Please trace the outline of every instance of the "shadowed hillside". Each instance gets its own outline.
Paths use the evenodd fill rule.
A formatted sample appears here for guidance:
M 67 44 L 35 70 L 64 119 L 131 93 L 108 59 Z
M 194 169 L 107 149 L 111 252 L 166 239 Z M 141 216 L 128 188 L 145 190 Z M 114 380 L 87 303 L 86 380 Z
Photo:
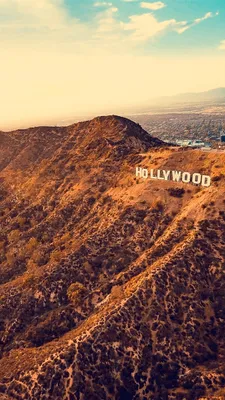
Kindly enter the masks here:
M 171 147 L 152 137 L 138 125 L 127 119 L 115 116 L 97 118 L 66 127 L 41 127 L 7 133 L 0 132 L 0 344 L 1 351 L 0 370 L 0 399 L 51 400 L 102 400 L 107 399 L 124 400 L 199 399 L 224 398 L 225 374 L 225 272 L 224 268 L 225 244 L 225 153 L 209 152 Z M 135 178 L 135 166 L 195 172 L 212 176 L 212 187 L 202 188 L 191 184 Z

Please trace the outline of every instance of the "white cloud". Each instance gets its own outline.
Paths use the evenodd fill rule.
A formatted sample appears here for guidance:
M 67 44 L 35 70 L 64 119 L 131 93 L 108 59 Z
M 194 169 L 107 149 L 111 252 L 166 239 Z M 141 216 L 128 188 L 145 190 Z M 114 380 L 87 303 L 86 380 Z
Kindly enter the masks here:
M 209 13 L 206 13 L 203 17 L 195 19 L 194 23 L 195 22 L 197 24 L 209 18 L 212 18 L 214 16 L 212 12 L 207 12 Z M 217 15 L 218 15 L 218 13 L 214 14 Z
M 158 10 L 165 7 L 166 6 L 165 3 L 161 2 L 162 1 L 159 1 L 155 2 L 150 2 L 152 3 L 146 2 L 141 2 L 141 8 L 144 8 L 152 10 Z
M 179 22 L 174 19 L 167 20 L 159 22 L 152 13 L 146 13 L 148 14 L 136 15 L 130 17 L 130 22 L 122 25 L 125 30 L 133 31 L 132 36 L 135 40 L 145 41 L 155 36 L 156 35 L 169 29 L 172 30 L 178 30 L 182 26 L 186 24 L 186 21 Z
M 7 0 L 7 3 L 5 0 L 1 0 L 0 4 L 1 10 L 8 12 L 8 23 L 15 22 L 22 25 L 22 24 L 29 23 L 30 26 L 35 24 L 40 23 L 45 26 L 52 28 L 57 26 L 59 27 L 66 22 L 67 15 L 63 6 L 63 2 L 59 0 L 39 0 L 38 2 L 34 2 L 31 7 L 29 0 Z
M 110 7 L 110 8 L 101 13 L 98 14 L 96 19 L 97 27 L 97 37 L 99 37 L 99 33 L 101 32 L 103 34 L 111 32 L 117 33 L 117 30 L 120 31 L 120 23 L 116 20 L 115 16 L 116 12 L 117 14 L 118 8 L 114 7 Z
M 65 8 L 63 0 L 40 0 L 33 2 L 31 8 L 30 0 L 0 0 L 0 21 L 1 37 L 11 38 L 17 41 L 30 39 L 31 36 L 35 36 L 40 39 L 40 35 L 44 36 L 46 40 L 58 32 L 61 36 L 68 35 L 84 35 L 84 31 L 87 27 L 80 23 L 78 19 L 70 16 Z
M 210 18 L 212 18 L 219 15 L 219 12 L 217 12 L 214 14 L 211 12 L 207 12 L 203 17 L 195 19 L 194 22 L 188 23 L 183 27 L 177 29 L 177 33 L 181 34 L 185 32 L 187 30 L 204 21 Z
M 123 24 L 123 29 L 126 31 L 131 31 L 131 39 L 142 41 L 145 41 L 161 33 L 168 31 L 168 30 L 177 32 L 179 34 L 183 33 L 187 30 L 207 19 L 212 18 L 218 15 L 218 12 L 214 14 L 209 12 L 202 17 L 194 20 L 194 22 L 182 21 L 177 21 L 176 19 L 172 19 L 161 21 L 158 20 L 153 13 L 147 13 L 140 15 L 134 15 L 129 17 L 129 22 Z
M 195 19 L 194 22 L 180 21 L 172 19 L 160 21 L 151 13 L 130 16 L 127 24 L 119 20 L 117 7 L 111 6 L 112 2 L 102 1 L 98 1 L 93 4 L 97 8 L 101 6 L 107 7 L 104 11 L 98 12 L 93 20 L 87 23 L 82 23 L 76 18 L 69 15 L 64 5 L 64 0 L 40 0 L 36 2 L 30 8 L 30 0 L 0 0 L 0 14 L 4 15 L 4 20 L 0 18 L 1 39 L 8 41 L 11 39 L 17 41 L 25 39 L 29 41 L 32 38 L 40 41 L 42 36 L 45 43 L 52 40 L 64 42 L 82 43 L 85 45 L 91 42 L 98 40 L 101 47 L 100 39 L 105 43 L 108 40 L 119 39 L 124 42 L 141 40 L 145 41 L 158 34 L 170 30 L 176 31 L 179 35 L 195 25 L 207 19 L 219 15 L 210 12 L 206 13 L 203 17 Z M 165 3 L 158 1 L 156 2 L 142 2 L 140 7 L 146 7 L 156 10 L 165 6 Z
M 112 3 L 107 2 L 103 1 L 104 2 L 95 2 L 94 5 L 96 7 L 111 6 L 112 6 Z

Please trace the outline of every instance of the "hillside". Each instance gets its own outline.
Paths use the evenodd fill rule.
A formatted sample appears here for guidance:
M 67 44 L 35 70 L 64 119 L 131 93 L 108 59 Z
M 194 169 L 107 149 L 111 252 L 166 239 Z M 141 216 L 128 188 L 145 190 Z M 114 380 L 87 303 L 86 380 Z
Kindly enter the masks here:
M 125 400 L 172 400 L 223 399 L 225 382 L 225 262 L 225 153 L 171 147 L 151 136 L 135 123 L 122 117 L 107 116 L 65 127 L 40 127 L 6 133 L 0 131 L 0 286 L 0 400 L 102 400 L 106 399 Z M 197 172 L 212 176 L 212 186 L 204 188 L 191 184 L 136 178 L 135 167 Z

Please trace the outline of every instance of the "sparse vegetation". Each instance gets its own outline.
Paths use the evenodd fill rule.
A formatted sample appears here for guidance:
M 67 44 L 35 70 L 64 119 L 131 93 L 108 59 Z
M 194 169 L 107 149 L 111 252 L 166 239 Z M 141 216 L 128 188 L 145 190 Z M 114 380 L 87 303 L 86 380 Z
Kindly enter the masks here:
M 26 218 L 25 218 L 21 216 L 17 218 L 19 219 L 17 220 L 21 228 L 23 227 L 26 221 Z
M 0 392 L 10 398 L 19 397 L 26 399 L 77 397 L 88 399 L 111 397 L 120 399 L 141 397 L 163 399 L 171 397 L 200 399 L 203 393 L 211 395 L 224 385 L 225 375 L 222 367 L 225 357 L 224 324 L 225 302 L 224 254 L 225 242 L 225 216 L 223 195 L 224 183 L 221 179 L 218 190 L 204 189 L 196 197 L 196 186 L 157 180 L 136 186 L 135 165 L 149 167 L 157 157 L 159 168 L 172 168 L 176 161 L 185 172 L 196 162 L 196 171 L 202 165 L 202 171 L 222 173 L 219 169 L 214 170 L 214 164 L 225 165 L 224 155 L 204 152 L 204 163 L 199 161 L 200 151 L 154 148 L 155 142 L 132 123 L 125 126 L 119 117 L 105 117 L 93 122 L 89 121 L 63 128 L 43 128 L 16 132 L 15 154 L 6 153 L 9 168 L 5 169 L 3 176 L 10 190 L 1 203 L 5 210 L 1 214 L 0 251 L 1 272 L 0 277 L 0 336 L 1 350 L 0 371 Z M 38 152 L 39 140 L 43 141 Z
M 60 261 L 60 260 L 62 256 L 62 255 L 61 251 L 57 250 L 55 250 L 51 253 L 50 260 L 52 262 L 56 262 Z
M 67 295 L 70 302 L 74 304 L 72 305 L 79 305 L 80 302 L 87 292 L 85 288 L 81 283 L 77 282 L 71 284 L 68 289 L 67 291 Z
M 170 188 L 168 189 L 167 189 L 170 196 L 174 197 L 179 198 L 183 197 L 185 193 L 185 189 L 181 188 Z
M 13 249 L 10 249 L 6 254 L 6 258 L 7 262 L 11 267 L 12 264 L 13 266 L 16 260 L 16 256 L 15 253 Z
M 212 182 L 218 182 L 224 177 L 221 173 L 220 175 L 213 176 L 212 178 Z
M 20 232 L 17 228 L 16 230 L 12 230 L 8 235 L 8 240 L 10 243 L 14 243 L 14 242 L 18 241 L 18 240 L 20 236 Z
M 27 254 L 31 254 L 36 247 L 38 246 L 38 242 L 36 238 L 32 237 L 33 238 L 30 238 L 28 242 L 25 247 L 26 247 L 26 252 Z

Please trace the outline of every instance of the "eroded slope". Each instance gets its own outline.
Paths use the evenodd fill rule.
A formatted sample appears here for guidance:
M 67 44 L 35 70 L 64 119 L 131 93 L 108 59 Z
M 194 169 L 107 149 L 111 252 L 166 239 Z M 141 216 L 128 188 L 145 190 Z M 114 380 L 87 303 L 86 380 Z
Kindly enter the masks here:
M 36 128 L 23 132 L 13 132 L 1 141 L 2 150 L 1 163 L 1 284 L 0 288 L 1 310 L 1 331 L 0 392 L 11 399 L 188 399 L 196 399 L 216 393 L 223 388 L 225 381 L 224 358 L 224 254 L 225 250 L 224 175 L 225 156 L 221 153 L 206 153 L 196 150 L 184 151 L 178 148 L 169 148 L 156 139 L 152 138 L 137 125 L 120 117 L 103 117 L 66 128 Z M 172 169 L 209 174 L 213 177 L 212 187 L 204 189 L 182 183 L 142 180 L 135 177 L 135 165 L 144 167 Z M 185 189 L 181 197 L 171 196 L 170 187 Z

